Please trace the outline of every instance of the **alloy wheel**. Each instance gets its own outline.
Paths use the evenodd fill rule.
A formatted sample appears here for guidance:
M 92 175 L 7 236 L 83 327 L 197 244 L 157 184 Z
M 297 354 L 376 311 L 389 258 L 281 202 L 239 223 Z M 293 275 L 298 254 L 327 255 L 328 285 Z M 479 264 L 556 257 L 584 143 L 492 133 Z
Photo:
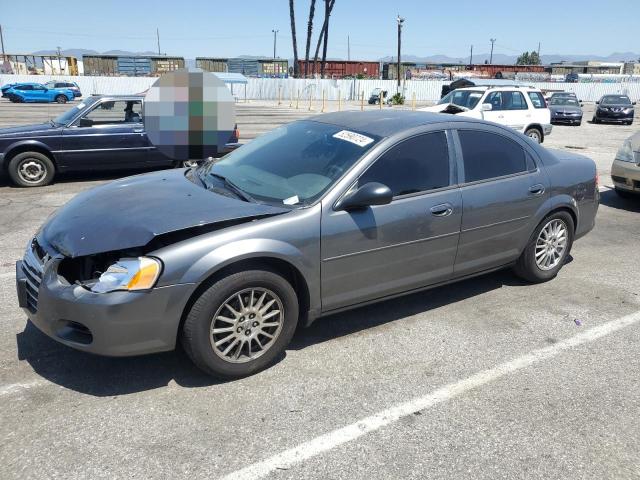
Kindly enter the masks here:
M 265 288 L 254 287 L 242 290 L 228 297 L 216 312 L 211 322 L 210 337 L 211 346 L 217 356 L 230 363 L 243 363 L 251 361 L 261 356 L 272 347 L 282 330 L 284 317 L 284 308 L 281 299 L 272 291 Z
M 546 271 L 551 270 L 557 266 L 563 259 L 568 243 L 568 232 L 566 224 L 561 219 L 553 219 L 546 224 L 541 230 L 538 236 L 535 247 L 535 258 L 536 264 L 541 270 Z

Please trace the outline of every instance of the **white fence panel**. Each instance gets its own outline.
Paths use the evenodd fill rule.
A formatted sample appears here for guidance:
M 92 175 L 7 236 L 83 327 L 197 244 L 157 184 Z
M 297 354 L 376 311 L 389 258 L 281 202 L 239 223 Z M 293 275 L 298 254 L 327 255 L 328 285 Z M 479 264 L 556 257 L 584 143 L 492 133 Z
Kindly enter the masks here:
M 366 101 L 374 88 L 381 88 L 393 95 L 397 90 L 397 80 L 355 79 L 287 79 L 249 78 L 246 86 L 236 84 L 230 87 L 235 96 L 239 99 L 260 100 L 281 100 L 283 104 L 296 102 L 299 97 L 301 103 L 310 101 L 320 101 L 324 95 L 327 100 L 335 101 L 340 97 L 344 100 L 358 100 L 363 93 Z M 45 83 L 50 80 L 69 80 L 77 83 L 85 96 L 93 94 L 134 94 L 144 92 L 158 79 L 154 77 L 107 77 L 36 75 L 6 75 L 0 75 L 0 84 L 19 82 L 34 82 Z M 640 82 L 592 83 L 575 83 L 535 82 L 521 81 L 521 85 L 528 85 L 545 90 L 561 90 L 573 92 L 583 101 L 593 102 L 606 94 L 627 94 L 635 101 L 640 99 Z M 403 82 L 400 91 L 404 93 L 407 102 L 410 102 L 414 94 L 417 101 L 424 102 L 434 102 L 439 100 L 442 86 L 450 82 L 435 80 L 408 80 Z

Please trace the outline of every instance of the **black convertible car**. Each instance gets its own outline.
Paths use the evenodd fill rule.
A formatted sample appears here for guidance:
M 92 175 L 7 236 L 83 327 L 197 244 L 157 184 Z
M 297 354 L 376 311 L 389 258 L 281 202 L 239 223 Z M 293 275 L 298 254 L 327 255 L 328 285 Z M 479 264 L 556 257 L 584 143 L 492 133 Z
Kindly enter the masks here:
M 143 95 L 125 96 L 91 96 L 79 104 L 47 123 L 0 129 L 0 167 L 17 186 L 34 187 L 50 184 L 57 172 L 78 171 L 115 170 L 119 169 L 179 167 L 188 162 L 177 161 L 166 156 L 154 147 L 147 137 L 142 120 Z M 238 147 L 238 132 L 236 128 L 221 155 Z

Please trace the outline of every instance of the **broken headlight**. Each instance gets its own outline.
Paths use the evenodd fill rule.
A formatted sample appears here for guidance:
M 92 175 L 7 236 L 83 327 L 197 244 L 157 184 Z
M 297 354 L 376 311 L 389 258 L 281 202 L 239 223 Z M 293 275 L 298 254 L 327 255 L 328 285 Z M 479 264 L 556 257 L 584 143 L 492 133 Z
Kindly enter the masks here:
M 162 270 L 162 265 L 159 260 L 149 257 L 139 257 L 137 258 L 124 258 L 109 266 L 105 272 L 101 274 L 97 281 L 90 286 L 91 291 L 98 293 L 104 293 L 121 290 L 128 291 L 144 290 L 152 288 L 155 284 Z

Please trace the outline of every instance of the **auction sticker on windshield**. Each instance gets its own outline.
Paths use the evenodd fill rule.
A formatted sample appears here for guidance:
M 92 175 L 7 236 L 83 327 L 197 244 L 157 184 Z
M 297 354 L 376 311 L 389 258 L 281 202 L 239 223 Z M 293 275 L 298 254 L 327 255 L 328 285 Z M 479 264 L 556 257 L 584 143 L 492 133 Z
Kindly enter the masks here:
M 373 139 L 364 135 L 353 132 L 347 130 L 343 130 L 333 135 L 333 137 L 347 141 L 355 144 L 361 147 L 363 147 L 373 142 Z

